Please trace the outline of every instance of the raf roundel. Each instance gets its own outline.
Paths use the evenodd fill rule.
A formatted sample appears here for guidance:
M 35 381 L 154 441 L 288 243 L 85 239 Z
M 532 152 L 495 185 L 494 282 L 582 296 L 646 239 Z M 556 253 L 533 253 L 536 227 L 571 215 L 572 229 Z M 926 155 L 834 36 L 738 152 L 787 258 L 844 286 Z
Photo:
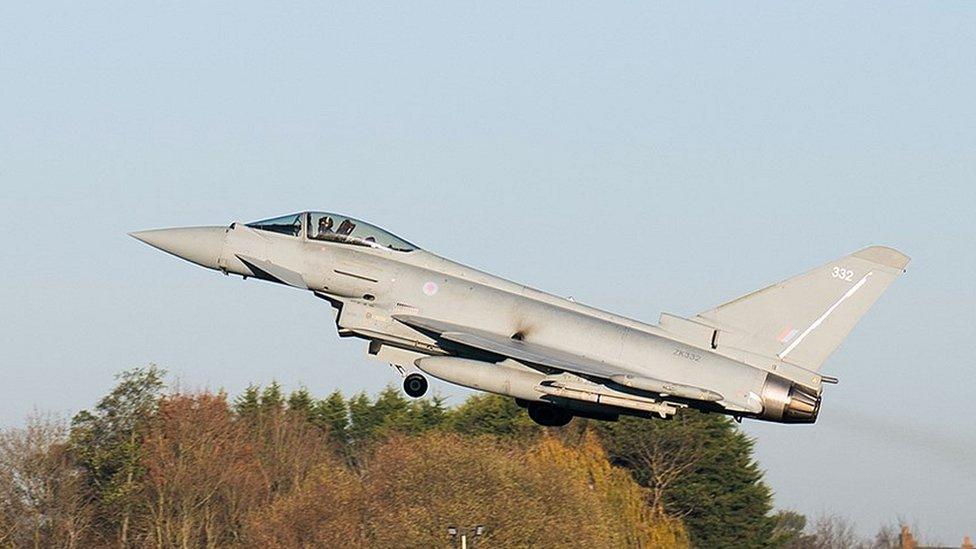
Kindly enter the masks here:
M 422 290 L 424 294 L 428 296 L 432 296 L 437 293 L 439 288 L 437 284 L 432 281 L 428 281 L 422 286 Z

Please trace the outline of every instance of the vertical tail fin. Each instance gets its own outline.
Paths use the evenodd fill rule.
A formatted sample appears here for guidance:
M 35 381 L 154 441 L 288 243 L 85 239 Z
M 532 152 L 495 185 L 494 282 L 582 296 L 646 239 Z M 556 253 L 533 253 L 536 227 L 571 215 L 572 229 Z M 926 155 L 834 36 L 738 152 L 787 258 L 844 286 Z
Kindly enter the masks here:
M 734 347 L 758 354 L 778 358 L 815 372 L 849 333 L 862 316 L 906 267 L 909 257 L 891 247 L 873 246 L 835 260 L 805 273 L 739 298 L 699 314 L 694 320 L 720 329 L 718 340 L 720 345 Z

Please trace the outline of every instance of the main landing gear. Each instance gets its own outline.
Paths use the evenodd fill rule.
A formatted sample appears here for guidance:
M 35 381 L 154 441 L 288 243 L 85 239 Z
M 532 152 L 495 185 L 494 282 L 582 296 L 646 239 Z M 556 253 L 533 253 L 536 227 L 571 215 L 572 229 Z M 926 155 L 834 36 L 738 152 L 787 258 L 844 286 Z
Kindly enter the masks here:
M 540 425 L 544 426 L 559 427 L 564 426 L 570 422 L 574 416 L 571 412 L 563 408 L 540 402 L 529 402 L 527 405 L 528 414 L 533 421 Z
M 422 396 L 427 392 L 428 386 L 428 381 L 424 376 L 416 373 L 411 373 L 404 379 L 403 386 L 404 391 L 409 397 L 418 398 Z

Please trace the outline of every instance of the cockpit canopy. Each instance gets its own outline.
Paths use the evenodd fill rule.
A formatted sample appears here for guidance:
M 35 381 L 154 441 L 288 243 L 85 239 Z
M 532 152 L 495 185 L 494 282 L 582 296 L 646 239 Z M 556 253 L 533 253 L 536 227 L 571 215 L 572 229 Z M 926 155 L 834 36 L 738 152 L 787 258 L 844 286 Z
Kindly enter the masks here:
M 404 252 L 409 252 L 419 248 L 414 245 L 378 227 L 350 217 L 326 212 L 304 212 L 248 223 L 247 227 L 298 237 L 304 235 L 308 239 L 387 249 Z

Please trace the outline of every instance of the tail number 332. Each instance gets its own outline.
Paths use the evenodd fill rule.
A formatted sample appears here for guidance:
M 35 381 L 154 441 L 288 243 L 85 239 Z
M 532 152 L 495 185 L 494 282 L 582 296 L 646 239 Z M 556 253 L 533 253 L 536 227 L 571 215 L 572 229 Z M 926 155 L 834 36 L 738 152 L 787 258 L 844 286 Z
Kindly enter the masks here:
M 852 270 L 834 266 L 831 271 L 831 276 L 845 281 L 852 281 L 854 275 L 854 271 Z

